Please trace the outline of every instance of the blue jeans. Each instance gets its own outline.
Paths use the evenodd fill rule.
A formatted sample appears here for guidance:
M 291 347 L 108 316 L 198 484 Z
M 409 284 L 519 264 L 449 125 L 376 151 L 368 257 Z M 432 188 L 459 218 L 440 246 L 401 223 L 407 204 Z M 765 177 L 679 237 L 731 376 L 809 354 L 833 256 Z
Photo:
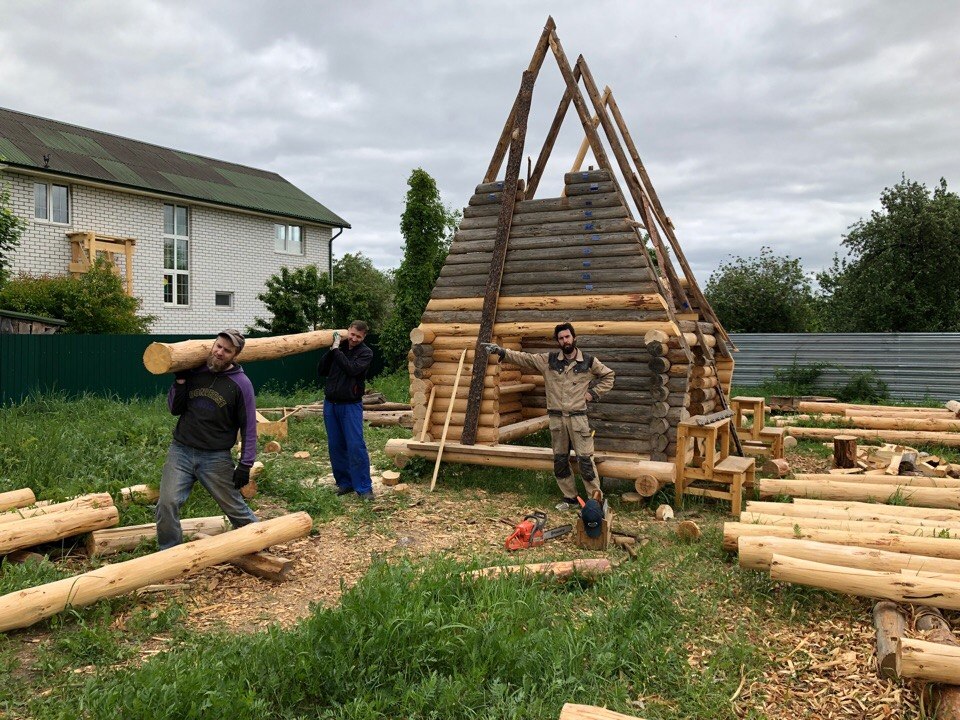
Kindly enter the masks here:
M 352 489 L 359 494 L 372 492 L 369 457 L 363 434 L 363 411 L 361 403 L 335 403 L 325 400 L 323 417 L 328 439 L 328 446 L 332 469 L 337 486 L 342 489 Z
M 164 550 L 182 543 L 183 537 L 180 521 L 180 509 L 189 497 L 193 485 L 197 480 L 208 491 L 227 516 L 234 528 L 257 522 L 257 518 L 233 484 L 234 464 L 229 450 L 210 451 L 193 448 L 174 441 L 170 445 L 162 474 L 159 499 L 156 510 L 157 534 L 160 549 Z

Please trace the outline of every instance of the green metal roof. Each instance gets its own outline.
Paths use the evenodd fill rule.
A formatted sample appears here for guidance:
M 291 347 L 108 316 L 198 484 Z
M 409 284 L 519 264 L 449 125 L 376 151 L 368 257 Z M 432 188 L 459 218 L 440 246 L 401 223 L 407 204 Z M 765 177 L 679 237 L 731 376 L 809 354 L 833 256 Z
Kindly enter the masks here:
M 195 155 L 60 122 L 0 108 L 0 161 L 12 168 L 21 167 L 158 193 L 311 222 L 349 228 L 349 223 L 275 173 Z

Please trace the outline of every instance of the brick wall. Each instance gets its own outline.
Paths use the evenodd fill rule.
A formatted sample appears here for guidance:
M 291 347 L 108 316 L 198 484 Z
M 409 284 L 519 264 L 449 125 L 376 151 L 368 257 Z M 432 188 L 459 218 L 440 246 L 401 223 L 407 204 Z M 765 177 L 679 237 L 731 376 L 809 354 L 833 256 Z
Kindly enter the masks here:
M 293 268 L 315 263 L 323 272 L 327 267 L 331 228 L 289 221 L 303 226 L 305 255 L 299 256 L 274 252 L 274 218 L 193 205 L 184 201 L 177 203 L 190 208 L 190 305 L 174 306 L 163 303 L 163 200 L 73 183 L 70 192 L 70 225 L 56 224 L 34 218 L 34 177 L 3 171 L 0 181 L 11 186 L 13 211 L 29 223 L 12 261 L 12 273 L 67 275 L 71 256 L 67 232 L 87 231 L 136 239 L 134 258 L 134 294 L 143 301 L 142 312 L 158 317 L 150 329 L 153 333 L 212 334 L 225 327 L 247 328 L 257 316 L 267 316 L 263 303 L 256 299 L 268 278 L 284 266 Z M 218 291 L 234 293 L 233 308 L 215 307 L 214 294 Z

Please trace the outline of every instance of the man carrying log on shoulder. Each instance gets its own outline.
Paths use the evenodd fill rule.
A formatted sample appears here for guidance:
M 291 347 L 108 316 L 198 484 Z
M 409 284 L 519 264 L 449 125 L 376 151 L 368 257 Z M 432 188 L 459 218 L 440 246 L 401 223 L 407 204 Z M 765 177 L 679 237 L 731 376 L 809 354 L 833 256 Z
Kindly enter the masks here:
M 501 360 L 539 372 L 544 377 L 547 406 L 554 458 L 554 472 L 563 497 L 556 509 L 578 510 L 576 484 L 569 460 L 571 447 L 576 454 L 588 498 L 601 489 L 594 459 L 594 442 L 587 416 L 586 403 L 597 400 L 614 386 L 615 373 L 594 357 L 577 349 L 575 330 L 569 322 L 555 326 L 554 337 L 560 349 L 556 352 L 535 354 L 509 350 L 492 343 L 483 344 L 489 352 L 498 354 Z
M 373 352 L 364 342 L 369 326 L 363 321 L 355 320 L 348 329 L 345 343 L 335 331 L 330 351 L 321 360 L 318 370 L 319 377 L 326 376 L 323 418 L 328 438 L 328 449 L 337 489 L 336 494 L 342 496 L 355 492 L 365 501 L 373 501 L 369 455 L 364 441 L 362 400 L 365 389 L 365 377 L 373 358 Z
M 234 360 L 244 347 L 245 338 L 238 330 L 228 329 L 218 334 L 204 366 L 178 372 L 167 397 L 170 413 L 179 417 L 163 469 L 156 513 L 158 543 L 162 551 L 183 542 L 179 511 L 188 498 L 195 482 L 199 481 L 216 501 L 235 528 L 256 522 L 257 518 L 241 496 L 240 489 L 248 483 L 257 451 L 256 406 L 254 388 L 242 369 Z M 230 452 L 240 431 L 242 439 L 242 454 L 235 467 Z

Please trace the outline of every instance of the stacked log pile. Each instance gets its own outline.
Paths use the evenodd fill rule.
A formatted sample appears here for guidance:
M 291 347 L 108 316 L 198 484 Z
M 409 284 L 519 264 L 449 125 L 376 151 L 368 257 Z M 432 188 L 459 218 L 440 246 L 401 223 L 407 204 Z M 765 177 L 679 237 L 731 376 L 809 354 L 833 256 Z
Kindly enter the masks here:
M 800 414 L 779 418 L 775 421 L 778 426 L 788 428 L 791 435 L 798 438 L 829 439 L 841 432 L 852 437 L 901 444 L 936 444 L 952 447 L 960 447 L 960 419 L 954 409 L 903 406 L 886 406 L 816 402 L 799 402 L 798 407 Z M 839 425 L 843 430 L 802 426 L 799 422 L 818 419 L 829 420 L 833 426 Z
M 738 554 L 741 567 L 769 572 L 773 579 L 881 600 L 875 609 L 874 620 L 878 633 L 877 672 L 888 678 L 911 677 L 933 682 L 956 682 L 960 677 L 960 654 L 956 650 L 956 640 L 948 630 L 937 638 L 941 645 L 905 637 L 904 606 L 960 610 L 960 510 L 918 503 L 909 507 L 884 503 L 795 498 L 793 502 L 748 502 L 741 521 L 724 525 L 723 547 Z M 944 689 L 940 697 L 953 699 L 957 690 Z M 956 497 L 960 490 L 950 490 Z

